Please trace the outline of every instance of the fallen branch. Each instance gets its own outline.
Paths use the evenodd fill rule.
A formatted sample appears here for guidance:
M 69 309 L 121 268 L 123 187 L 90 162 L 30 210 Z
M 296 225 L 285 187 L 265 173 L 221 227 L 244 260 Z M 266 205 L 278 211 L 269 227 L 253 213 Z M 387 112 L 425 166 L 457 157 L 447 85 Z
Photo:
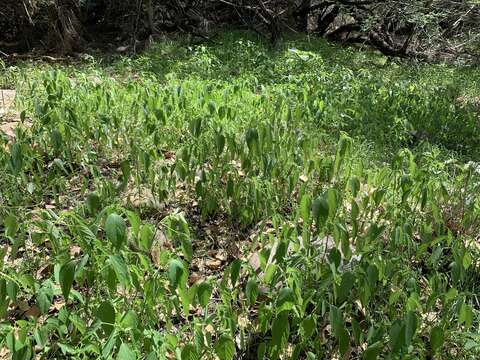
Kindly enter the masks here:
M 8 59 L 15 59 L 42 60 L 50 62 L 55 62 L 70 61 L 71 59 L 72 58 L 64 57 L 59 57 L 59 58 L 46 55 L 41 55 L 21 54 L 11 54 L 9 55 L 2 52 L 1 53 Z

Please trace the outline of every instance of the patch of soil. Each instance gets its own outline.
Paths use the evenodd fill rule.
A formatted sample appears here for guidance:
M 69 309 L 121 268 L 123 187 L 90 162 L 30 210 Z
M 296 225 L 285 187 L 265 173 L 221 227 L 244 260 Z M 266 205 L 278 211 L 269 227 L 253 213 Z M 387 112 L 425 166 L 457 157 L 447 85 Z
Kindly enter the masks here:
M 0 136 L 2 133 L 6 134 L 10 141 L 15 138 L 15 128 L 22 123 L 21 119 L 20 114 L 15 108 L 15 102 L 16 90 L 4 89 L 0 89 Z M 23 125 L 25 125 L 27 128 L 31 126 L 31 119 L 25 119 Z
M 14 103 L 16 94 L 15 90 L 0 89 L 0 132 L 6 133 L 8 137 L 13 138 L 14 136 L 14 130 L 20 121 L 20 117 L 18 113 L 14 110 Z
M 0 115 L 1 115 L 10 111 L 13 107 L 16 94 L 16 90 L 0 89 Z

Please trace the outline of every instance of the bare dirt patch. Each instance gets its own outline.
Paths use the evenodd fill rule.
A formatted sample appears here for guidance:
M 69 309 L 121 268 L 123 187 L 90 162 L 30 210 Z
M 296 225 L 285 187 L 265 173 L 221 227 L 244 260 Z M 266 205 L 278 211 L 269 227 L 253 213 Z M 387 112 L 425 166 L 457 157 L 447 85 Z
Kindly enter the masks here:
M 20 118 L 19 113 L 15 111 L 14 103 L 16 94 L 15 90 L 0 89 L 0 131 L 8 135 L 6 136 L 13 138 L 14 136 L 14 130 L 16 126 L 20 123 Z
M 3 115 L 11 111 L 14 107 L 14 102 L 16 94 L 16 91 L 14 90 L 0 89 L 0 115 Z
M 15 107 L 16 90 L 4 89 L 0 89 L 0 134 L 5 133 L 11 141 L 15 138 L 15 128 L 21 124 L 22 122 L 20 114 Z M 24 124 L 27 128 L 31 126 L 31 119 L 24 119 Z

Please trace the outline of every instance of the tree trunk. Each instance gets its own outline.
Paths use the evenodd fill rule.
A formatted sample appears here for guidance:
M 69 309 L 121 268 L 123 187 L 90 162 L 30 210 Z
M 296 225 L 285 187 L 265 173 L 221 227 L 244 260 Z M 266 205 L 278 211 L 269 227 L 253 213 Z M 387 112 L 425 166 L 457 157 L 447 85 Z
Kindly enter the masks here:
M 155 23 L 154 16 L 154 9 L 153 5 L 152 0 L 148 0 L 146 5 L 147 7 L 147 17 L 149 30 L 151 35 L 155 35 L 156 33 Z
M 66 54 L 81 50 L 83 46 L 83 39 L 81 35 L 82 29 L 82 25 L 79 19 L 79 8 L 77 2 L 74 0 L 55 0 L 55 10 L 52 14 L 54 18 L 53 20 L 55 36 L 60 41 L 57 45 L 60 52 Z

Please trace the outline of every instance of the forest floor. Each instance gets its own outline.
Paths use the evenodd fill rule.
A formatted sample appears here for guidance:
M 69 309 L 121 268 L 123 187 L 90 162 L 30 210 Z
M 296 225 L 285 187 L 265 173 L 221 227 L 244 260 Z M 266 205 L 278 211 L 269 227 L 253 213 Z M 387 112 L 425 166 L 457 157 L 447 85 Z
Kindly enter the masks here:
M 275 50 L 251 33 L 224 33 L 211 43 L 193 45 L 181 39 L 161 41 L 135 57 L 116 56 L 108 60 L 86 56 L 74 63 L 51 64 L 30 60 L 1 68 L 0 101 L 0 263 L 0 358 L 210 359 L 425 358 L 473 358 L 480 353 L 479 249 L 480 211 L 480 123 L 479 119 L 480 69 L 393 59 L 365 49 L 335 47 L 322 40 L 300 37 L 285 40 Z

